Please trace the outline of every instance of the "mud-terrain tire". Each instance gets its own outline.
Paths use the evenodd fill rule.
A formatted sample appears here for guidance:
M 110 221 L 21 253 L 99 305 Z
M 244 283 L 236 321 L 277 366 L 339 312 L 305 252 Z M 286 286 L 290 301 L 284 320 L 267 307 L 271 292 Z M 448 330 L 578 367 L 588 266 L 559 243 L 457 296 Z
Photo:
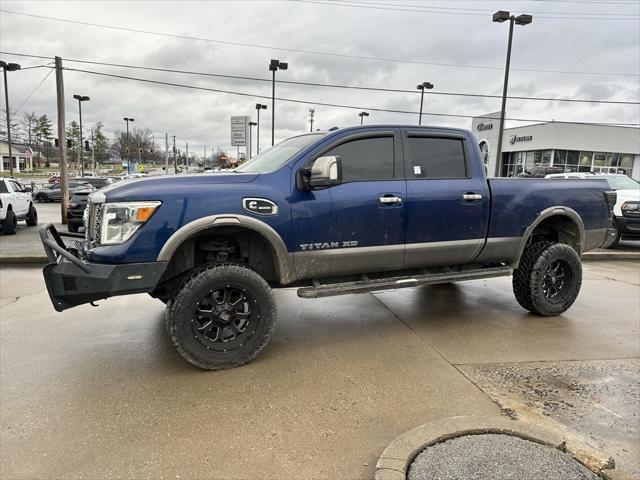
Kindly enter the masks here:
M 5 219 L 2 224 L 1 230 L 3 234 L 8 235 L 12 235 L 16 233 L 17 223 L 17 219 L 13 211 L 14 210 L 8 210 Z
M 29 226 L 37 226 L 38 222 L 38 216 L 36 208 L 32 205 L 30 205 L 29 208 L 26 218 L 26 225 Z
M 513 274 L 513 290 L 517 300 L 523 308 L 542 316 L 556 316 L 561 314 L 571 307 L 579 293 L 582 279 L 582 270 L 579 256 L 571 246 L 562 243 L 544 242 L 537 242 L 526 249 L 523 255 L 518 269 Z
M 184 283 L 174 298 L 167 304 L 166 315 L 166 326 L 168 334 L 182 357 L 197 367 L 208 370 L 219 370 L 241 366 L 254 359 L 267 344 L 274 330 L 277 311 L 274 295 L 268 283 L 254 271 L 240 265 L 219 265 L 207 268 L 195 274 Z

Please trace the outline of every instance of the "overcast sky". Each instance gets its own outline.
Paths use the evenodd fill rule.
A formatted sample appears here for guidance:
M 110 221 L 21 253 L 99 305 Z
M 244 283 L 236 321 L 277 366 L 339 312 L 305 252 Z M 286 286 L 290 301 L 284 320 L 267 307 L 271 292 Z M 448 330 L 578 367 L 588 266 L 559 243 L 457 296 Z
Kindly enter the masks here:
M 289 70 L 276 73 L 278 79 L 413 90 L 422 81 L 431 81 L 439 92 L 501 94 L 508 25 L 492 23 L 491 12 L 501 9 L 533 14 L 533 24 L 515 27 L 509 95 L 640 101 L 640 1 L 622 0 L 506 1 L 358 0 L 359 7 L 288 1 L 0 1 L 3 10 L 127 28 L 263 46 L 259 48 L 103 28 L 0 12 L 0 51 L 263 78 L 269 79 L 268 63 L 272 57 L 289 63 Z M 77 119 L 77 104 L 71 96 L 76 93 L 92 97 L 83 107 L 83 124 L 103 121 L 107 134 L 124 128 L 123 116 L 135 117 L 135 126 L 152 129 L 159 141 L 166 133 L 177 136 L 178 149 L 188 140 L 191 150 L 201 154 L 204 146 L 230 148 L 230 115 L 254 115 L 256 101 L 270 105 L 261 115 L 261 147 L 270 144 L 271 100 L 137 82 L 65 70 L 66 122 Z M 509 100 L 507 117 L 592 122 L 640 123 L 639 105 L 611 105 Z M 275 93 L 279 97 L 363 107 L 418 111 L 420 93 L 385 93 L 278 84 Z M 271 83 L 158 72 L 65 62 L 68 67 L 267 96 L 271 95 Z M 425 97 L 425 112 L 478 115 L 500 110 L 500 99 L 429 95 Z M 276 102 L 276 141 L 308 130 L 308 104 Z M 44 67 L 9 73 L 11 110 L 16 110 L 49 71 Z M 51 74 L 19 111 L 45 113 L 55 120 L 55 74 Z M 343 127 L 359 123 L 358 110 L 315 106 L 315 128 Z M 417 115 L 372 112 L 366 123 L 417 123 Z M 471 119 L 425 116 L 422 123 L 470 128 Z M 349 58 L 279 50 L 272 47 L 411 61 L 415 63 Z M 44 60 L 1 54 L 2 60 L 16 62 L 25 67 L 46 64 Z M 431 65 L 419 62 L 490 67 L 495 68 Z M 592 73 L 552 73 L 539 70 Z

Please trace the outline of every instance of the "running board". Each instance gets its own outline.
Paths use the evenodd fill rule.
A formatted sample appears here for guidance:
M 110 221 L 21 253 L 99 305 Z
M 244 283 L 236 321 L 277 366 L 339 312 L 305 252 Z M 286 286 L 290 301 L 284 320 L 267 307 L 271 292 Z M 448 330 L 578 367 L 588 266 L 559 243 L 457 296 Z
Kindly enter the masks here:
M 502 266 L 498 267 L 482 268 L 455 272 L 433 273 L 426 273 L 418 275 L 388 277 L 384 278 L 368 279 L 364 274 L 361 280 L 339 283 L 320 284 L 317 280 L 313 280 L 313 286 L 303 287 L 297 290 L 298 296 L 302 298 L 317 298 L 382 290 L 394 289 L 424 285 L 489 278 L 512 275 L 513 271 L 511 267 Z

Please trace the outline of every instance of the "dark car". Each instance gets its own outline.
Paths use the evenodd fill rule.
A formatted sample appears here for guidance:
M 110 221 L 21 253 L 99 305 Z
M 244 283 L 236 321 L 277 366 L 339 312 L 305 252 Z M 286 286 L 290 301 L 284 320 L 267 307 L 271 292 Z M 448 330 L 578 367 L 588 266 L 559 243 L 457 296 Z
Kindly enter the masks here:
M 81 190 L 77 190 L 71 197 L 67 207 L 67 223 L 68 231 L 76 234 L 83 225 L 83 216 L 88 200 L 88 195 L 95 190 L 86 188 Z
M 57 201 L 61 201 L 61 187 L 59 182 L 55 184 L 49 185 L 33 193 L 33 198 L 38 202 L 43 203 Z M 82 181 L 72 180 L 68 183 L 69 195 L 73 195 L 77 191 L 87 189 L 93 190 L 94 188 L 92 185 L 83 180 Z
M 71 180 L 72 181 L 89 183 L 91 185 L 96 189 L 104 187 L 113 183 L 115 181 L 111 178 L 105 177 L 78 177 Z

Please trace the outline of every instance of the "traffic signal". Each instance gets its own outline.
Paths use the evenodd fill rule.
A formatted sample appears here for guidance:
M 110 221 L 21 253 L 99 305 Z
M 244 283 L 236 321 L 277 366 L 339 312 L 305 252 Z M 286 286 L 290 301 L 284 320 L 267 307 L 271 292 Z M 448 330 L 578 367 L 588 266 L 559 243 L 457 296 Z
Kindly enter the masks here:
M 87 141 L 86 139 L 84 144 L 85 148 L 85 151 L 90 151 L 90 147 L 88 139 Z
M 73 149 L 73 140 L 71 139 L 67 139 L 67 148 L 71 149 L 72 147 Z
M 59 147 L 59 141 L 57 137 L 56 139 L 55 137 L 54 142 L 55 147 Z

